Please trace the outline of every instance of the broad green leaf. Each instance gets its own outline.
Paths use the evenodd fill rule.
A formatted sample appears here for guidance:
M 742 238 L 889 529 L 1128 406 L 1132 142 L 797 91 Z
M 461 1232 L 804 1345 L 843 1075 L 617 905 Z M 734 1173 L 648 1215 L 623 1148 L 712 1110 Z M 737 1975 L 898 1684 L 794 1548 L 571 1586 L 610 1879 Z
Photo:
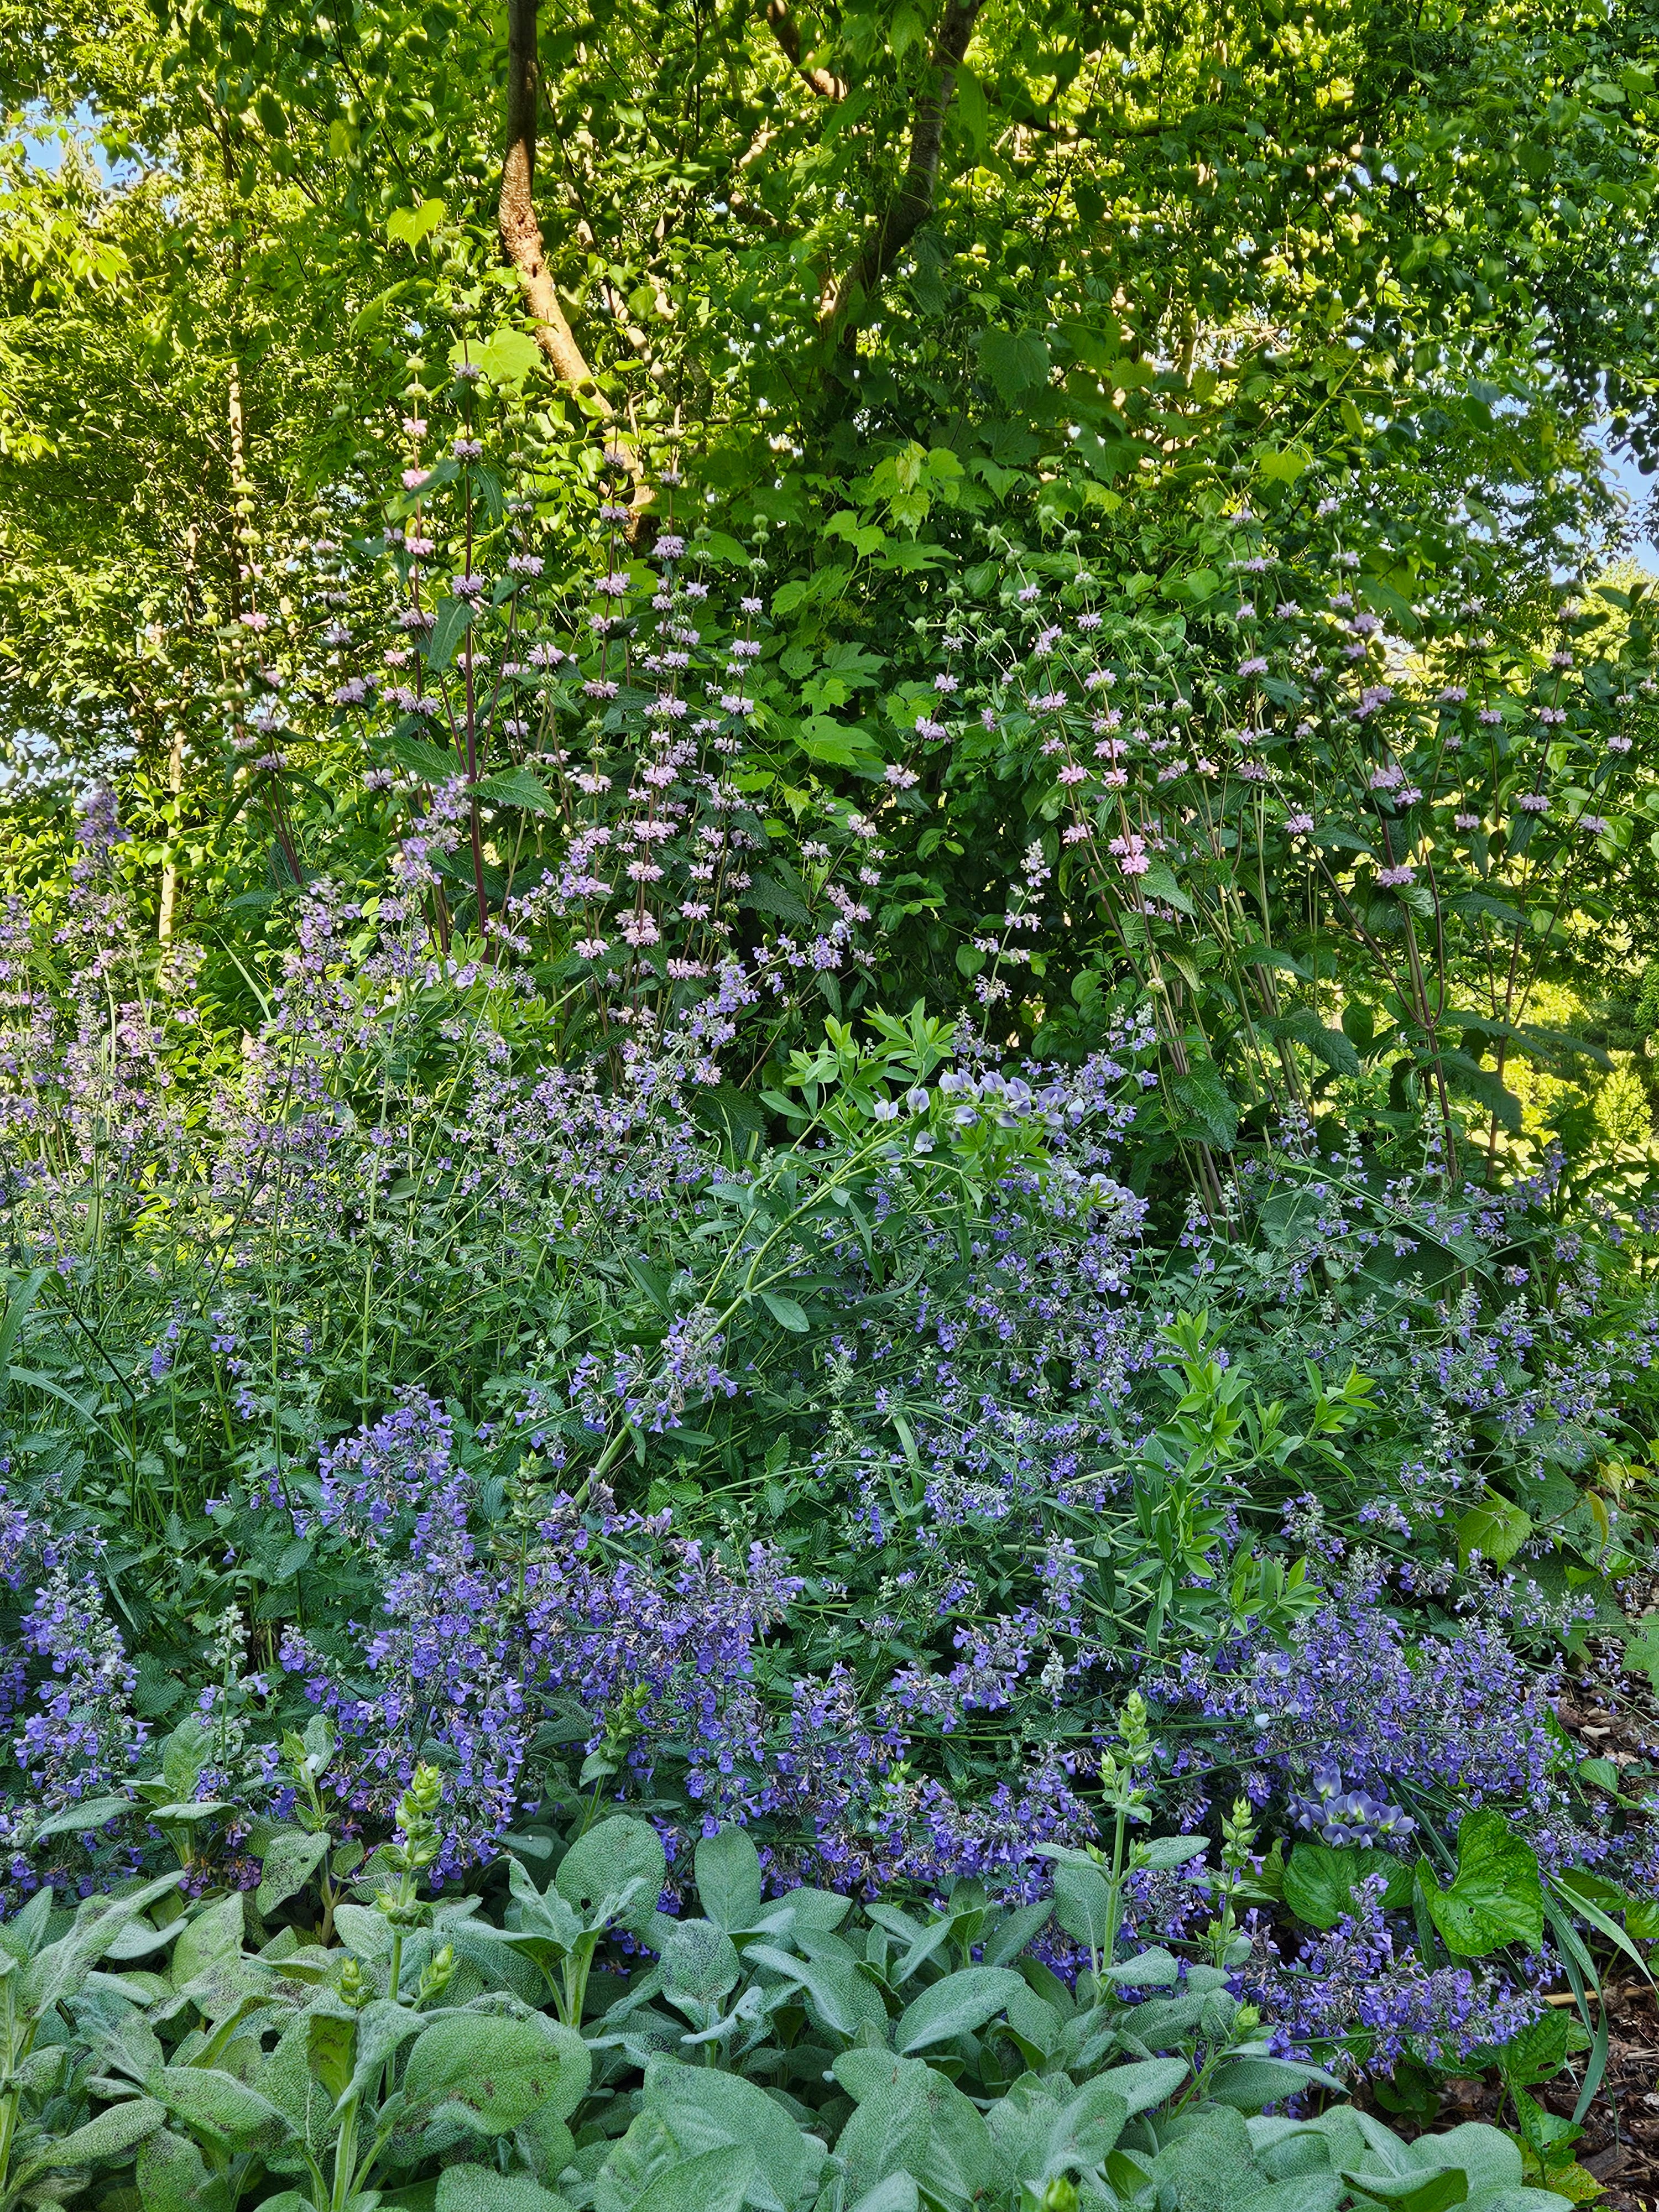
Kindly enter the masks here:
M 492 772 L 476 786 L 477 798 L 487 804 L 515 805 L 546 816 L 556 816 L 559 811 L 556 800 L 543 782 L 526 769 L 517 767 Z
M 503 2174 L 494 2169 L 470 2162 L 447 2166 L 438 2178 L 434 2212 L 568 2212 L 567 2199 L 544 2188 L 528 2173 Z
M 1284 1899 L 1304 1922 L 1321 1930 L 1330 1929 L 1353 1910 L 1353 1893 L 1358 1881 L 1380 1873 L 1387 1878 L 1384 1903 L 1390 1909 L 1403 1909 L 1410 1901 L 1413 1876 L 1410 1864 L 1378 1848 L 1334 1847 L 1304 1840 L 1296 1845 L 1285 1869 Z
M 1467 1571 L 1472 1557 L 1477 1553 L 1492 1566 L 1502 1570 L 1516 1557 L 1532 1534 L 1534 1523 L 1525 1510 L 1489 1488 L 1480 1503 L 1464 1512 L 1456 1522 L 1456 1531 L 1460 1565 Z
M 586 2081 L 569 2097 L 573 2074 L 568 2054 L 549 2031 L 553 2024 L 488 2014 L 459 2013 L 441 2020 L 427 2028 L 410 2049 L 403 2086 L 410 2118 L 422 2123 L 439 2118 L 460 2122 L 477 2134 L 494 2136 L 510 2131 L 538 2108 L 563 2091 L 572 2110 Z
M 808 1334 L 811 1326 L 808 1316 L 799 1302 L 786 1294 L 763 1290 L 757 1294 L 780 1326 L 794 1334 Z
M 162 2125 L 167 2114 L 163 2106 L 151 2098 L 143 2097 L 114 2106 L 54 2142 L 42 2156 L 41 2164 L 52 2168 L 92 2164 L 108 2158 L 125 2157 Z
M 331 1843 L 327 1832 L 307 1833 L 298 1829 L 283 1829 L 273 1838 L 262 1856 L 262 1878 L 255 1894 L 255 1909 L 263 1916 L 303 1888 L 326 1855 Z
M 714 1836 L 701 1838 L 695 1847 L 694 1862 L 697 1893 L 705 1916 L 728 1933 L 752 1926 L 762 1910 L 763 1887 L 759 1855 L 752 1839 L 744 1829 L 728 1822 Z
M 972 2201 L 998 2186 L 1001 2179 L 1001 2160 L 985 2120 L 968 2099 L 940 2074 L 921 2061 L 900 2058 L 891 2061 L 891 2077 L 863 2098 L 842 2131 L 836 2148 L 845 2166 L 848 2197 L 854 2199 L 896 2173 L 925 2177 L 928 2188 L 948 2199 Z
M 738 1955 L 731 1937 L 708 1920 L 668 1922 L 662 1936 L 660 1952 L 665 1985 L 668 1990 L 707 2002 L 722 1997 L 735 1986 L 742 1973 Z
M 1188 2130 L 1158 2152 L 1152 2167 L 1158 2179 L 1160 2202 L 1167 2188 L 1180 2212 L 1218 2212 L 1263 2188 L 1269 2179 L 1256 2161 L 1244 2117 L 1228 2106 L 1204 2106 Z
M 635 2200 L 629 2212 L 741 2212 L 755 2165 L 754 2154 L 747 2147 L 734 2145 L 710 2149 L 655 2177 Z
M 446 204 L 441 200 L 428 198 L 416 208 L 395 210 L 386 221 L 386 231 L 388 240 L 413 248 L 433 232 L 443 220 Z
M 140 2146 L 136 2163 L 135 2178 L 143 2212 L 228 2212 L 228 2199 L 222 2175 L 210 2169 L 198 2145 L 165 2128 L 149 2136 Z
M 908 2006 L 896 2026 L 895 2045 L 902 2055 L 914 2053 L 975 2031 L 1005 2009 L 1012 1997 L 1027 1988 L 1021 1976 L 1009 1969 L 979 1966 L 957 1971 L 933 1984 Z
M 1158 2057 L 1111 2069 L 1103 2079 L 1115 2093 L 1123 2097 L 1130 2115 L 1152 2108 L 1174 2095 L 1187 2079 L 1190 2069 L 1184 2060 L 1170 2057 Z
M 878 1990 L 851 1966 L 835 1960 L 811 1960 L 795 1957 L 767 1943 L 750 1943 L 744 1954 L 747 1964 L 763 1966 L 804 1989 L 826 2028 L 851 2039 L 863 2025 L 886 2030 L 887 2014 Z
M 1623 1652 L 1623 1664 L 1627 1671 L 1644 1673 L 1656 1689 L 1659 1691 L 1659 1611 L 1643 1615 L 1626 1640 Z
M 245 1904 L 241 1893 L 236 1892 L 197 1914 L 180 1933 L 173 1954 L 172 1977 L 174 1988 L 181 1988 L 208 1967 L 240 1954 L 246 1928 Z
M 408 732 L 397 731 L 376 741 L 379 751 L 401 768 L 434 787 L 448 782 L 464 773 L 465 764 L 459 756 Z
M 1223 2062 L 1212 2080 L 1208 2094 L 1217 2102 L 1231 2106 L 1243 2113 L 1257 2113 L 1266 2106 L 1281 2103 L 1315 2087 L 1339 2094 L 1345 2085 L 1329 2071 L 1313 2065 L 1264 2056 L 1246 2054 Z
M 1143 893 L 1148 897 L 1190 916 L 1194 911 L 1191 901 L 1166 863 L 1153 860 L 1139 880 Z
M 1061 1863 L 1055 1868 L 1054 1878 L 1054 1916 L 1062 1929 L 1096 1953 L 1101 1951 L 1110 1926 L 1111 1892 L 1106 1879 L 1097 1867 Z
M 817 2179 L 824 2154 L 821 2146 L 756 2083 L 721 2069 L 688 2065 L 665 2056 L 651 2057 L 646 2068 L 643 2099 L 646 2109 L 663 2111 L 672 2120 L 675 2109 L 688 2106 L 724 2131 L 732 2142 L 746 2146 L 753 2152 L 757 2170 L 785 2207 L 802 2199 Z
M 1458 1867 L 1454 1882 L 1443 1892 L 1425 1866 L 1419 1872 L 1428 1912 L 1449 1949 L 1463 1957 L 1482 1956 L 1507 1942 L 1518 1942 L 1534 1952 L 1543 1942 L 1543 1902 L 1537 1860 L 1532 1849 L 1500 1812 L 1482 1807 L 1466 1814 L 1458 1832 Z
M 307 2056 L 310 2071 L 331 2104 L 346 2093 L 356 2063 L 356 2016 L 339 2011 L 318 2011 L 312 2014 L 307 2025 Z
M 981 333 L 977 347 L 979 368 L 1006 404 L 1012 405 L 1023 393 L 1047 381 L 1051 361 L 1047 346 L 1039 336 L 1026 331 L 1010 332 L 989 327 Z
M 470 629 L 475 611 L 471 599 L 451 592 L 439 605 L 434 623 L 425 647 L 425 659 L 429 669 L 439 672 L 447 668 L 459 644 Z
M 97 1830 L 109 1821 L 133 1810 L 133 1801 L 121 1796 L 106 1796 L 81 1801 L 47 1820 L 33 1833 L 34 1844 L 58 1835 Z
M 647 1823 L 618 1814 L 602 1821 L 574 1842 L 561 1861 L 554 1878 L 556 1893 L 580 1912 L 590 1916 L 606 1900 L 635 1885 L 633 1895 L 623 1908 L 619 1923 L 636 1934 L 648 1931 L 653 1924 L 666 1872 L 666 1855 L 661 1838 Z
M 287 2118 L 270 2100 L 231 2075 L 210 2068 L 172 2065 L 162 2068 L 151 2080 L 150 2088 L 192 2131 L 238 2149 L 278 2142 L 290 2130 Z

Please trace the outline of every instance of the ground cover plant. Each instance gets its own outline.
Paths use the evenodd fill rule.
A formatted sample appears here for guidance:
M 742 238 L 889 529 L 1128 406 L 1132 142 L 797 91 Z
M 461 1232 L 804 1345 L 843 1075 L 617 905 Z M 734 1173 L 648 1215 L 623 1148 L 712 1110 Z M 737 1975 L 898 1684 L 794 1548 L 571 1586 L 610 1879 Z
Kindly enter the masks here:
M 434 9 L 67 15 L 6 42 L 0 254 L 0 2197 L 147 2212 L 587 2212 L 1442 2209 L 1644 2200 L 1659 2136 L 1641 2086 L 1659 1908 L 1654 1121 L 1659 672 L 1605 447 L 1650 453 L 1652 27 L 1638 10 L 1238 11 L 659 11 L 551 23 L 517 0 L 501 23 Z

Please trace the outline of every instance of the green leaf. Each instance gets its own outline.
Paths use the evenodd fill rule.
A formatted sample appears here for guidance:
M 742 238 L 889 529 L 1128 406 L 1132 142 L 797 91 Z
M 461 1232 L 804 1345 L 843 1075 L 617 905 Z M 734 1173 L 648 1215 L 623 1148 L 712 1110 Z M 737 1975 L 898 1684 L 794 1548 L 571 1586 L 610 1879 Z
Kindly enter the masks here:
M 1460 2170 L 1448 2167 L 1426 2173 L 1381 2174 L 1367 2169 L 1344 2170 L 1344 2177 L 1372 2200 L 1393 2208 L 1393 2212 L 1447 2212 L 1449 2207 L 1465 2203 L 1469 2193 L 1467 2178 Z
M 728 1822 L 714 1836 L 700 1838 L 695 1848 L 694 1861 L 697 1893 L 705 1915 L 716 1925 L 730 1932 L 752 1926 L 762 1909 L 763 1888 L 759 1854 L 752 1839 L 744 1829 Z
M 1381 1872 L 1388 1878 L 1383 1901 L 1388 1909 L 1403 1909 L 1410 1901 L 1413 1875 L 1410 1865 L 1380 1848 L 1334 1847 L 1304 1840 L 1297 1844 L 1284 1871 L 1284 1899 L 1304 1922 L 1315 1928 L 1327 1931 L 1353 1910 L 1354 1892 L 1359 1881 Z
M 1269 1020 L 1267 1025 L 1273 1036 L 1301 1043 L 1334 1073 L 1346 1076 L 1358 1076 L 1361 1064 L 1354 1044 L 1342 1030 L 1328 1028 L 1311 1009 L 1303 1008 Z
M 166 2117 L 165 2106 L 151 2099 L 143 2097 L 116 2106 L 56 2141 L 40 2160 L 45 2166 L 55 2168 L 92 2164 L 107 2158 L 125 2157 L 161 2127 Z
M 198 1912 L 179 1935 L 173 1956 L 172 1972 L 174 1988 L 180 1988 L 210 1966 L 240 1956 L 246 1928 L 243 1895 L 238 1891 Z
M 780 2203 L 791 2207 L 806 2197 L 817 2177 L 824 2157 L 822 2148 L 758 2085 L 725 2069 L 688 2065 L 665 2056 L 654 2055 L 647 2062 L 643 2094 L 644 2109 L 662 2112 L 675 2127 L 677 2114 L 689 2108 L 703 2124 L 720 2129 L 732 2143 L 745 2146 L 753 2153 L 757 2170 Z
M 379 751 L 397 765 L 430 785 L 445 784 L 463 773 L 465 764 L 458 755 L 430 743 L 408 732 L 398 731 L 378 741 Z
M 1502 1570 L 1516 1557 L 1533 1533 L 1533 1521 L 1523 1510 L 1489 1488 L 1480 1504 L 1465 1511 L 1455 1524 L 1460 1565 L 1467 1571 L 1472 1556 L 1477 1553 L 1493 1567 Z
M 495 384 L 508 386 L 522 383 L 540 364 L 543 356 L 537 338 L 528 331 L 506 325 L 495 331 L 488 339 L 472 348 L 472 359 Z
M 1154 860 L 1139 879 L 1140 888 L 1145 895 L 1161 902 L 1167 904 L 1190 916 L 1194 911 L 1191 902 L 1167 864 Z
M 559 1895 L 580 1912 L 590 1916 L 606 1900 L 636 1885 L 617 1923 L 636 1934 L 647 1934 L 653 1928 L 666 1872 L 666 1855 L 658 1832 L 639 1820 L 617 1814 L 599 1823 L 572 1845 L 556 1870 L 555 1887 Z
M 509 805 L 556 817 L 559 811 L 556 800 L 541 781 L 523 768 L 514 768 L 494 772 L 476 785 L 477 797 L 489 805 Z
M 1508 1942 L 1517 1942 L 1535 1952 L 1543 1940 L 1543 1901 L 1536 1855 L 1502 1813 L 1484 1807 L 1467 1814 L 1458 1832 L 1458 1867 L 1451 1887 L 1443 1892 L 1425 1867 L 1419 1868 L 1419 1879 L 1428 1913 L 1449 1949 L 1462 1957 L 1480 1957 Z
M 255 1894 L 255 1910 L 264 1916 L 301 1890 L 327 1853 L 331 1840 L 325 1832 L 309 1834 L 296 1829 L 279 1830 L 262 1855 L 262 1878 Z
M 755 2165 L 754 2154 L 747 2147 L 734 2145 L 708 2150 L 656 2176 L 635 2200 L 629 2212 L 741 2212 Z
M 811 1325 L 806 1311 L 796 1300 L 784 1294 L 763 1290 L 757 1294 L 780 1326 L 794 1334 L 808 1334 Z
M 1441 1049 L 1437 1060 L 1451 1089 L 1474 1097 L 1486 1112 L 1495 1115 L 1500 1124 L 1512 1133 L 1520 1133 L 1522 1112 L 1520 1098 L 1503 1085 L 1494 1072 L 1485 1069 L 1470 1056 L 1456 1049 Z
M 1257 471 L 1265 482 L 1294 483 L 1310 465 L 1312 457 L 1306 453 L 1294 448 L 1279 449 L 1264 446 L 1257 448 L 1254 456 Z
M 437 2179 L 434 2212 L 568 2212 L 567 2199 L 544 2188 L 527 2173 L 504 2174 L 477 2164 L 464 2163 L 447 2166 Z
M 1281 2103 L 1315 2087 L 1340 2094 L 1345 2084 L 1326 2069 L 1304 2063 L 1249 2053 L 1223 2062 L 1212 2080 L 1209 2094 L 1213 2100 L 1245 2113 L 1258 2113 L 1267 2106 Z
M 977 2029 L 1004 2010 L 1012 1996 L 1026 1989 L 1023 1978 L 1011 1969 L 977 1966 L 951 1973 L 926 1990 L 902 2014 L 894 2034 L 896 2050 L 907 2056 Z
M 665 1985 L 669 1991 L 708 2002 L 723 1997 L 740 1979 L 741 1967 L 737 1949 L 727 1934 L 707 1919 L 671 1921 L 662 1932 L 660 1954 Z
M 472 622 L 475 610 L 471 599 L 452 593 L 439 606 L 434 624 L 425 647 L 425 659 L 429 669 L 441 671 L 447 667 Z
M 805 1990 L 823 2025 L 832 2032 L 851 2039 L 863 2025 L 886 2031 L 887 2015 L 879 1991 L 852 1966 L 831 1958 L 814 1960 L 798 1958 L 767 1943 L 750 1943 L 744 1955 L 750 1966 L 761 1966 Z
M 391 242 L 401 243 L 412 248 L 434 231 L 443 220 L 446 204 L 441 200 L 428 198 L 416 208 L 395 210 L 387 219 L 386 226 L 386 236 Z
M 1644 1673 L 1656 1690 L 1659 1690 L 1659 1611 L 1643 1615 L 1626 1641 L 1623 1654 L 1623 1663 L 1627 1671 Z
M 1162 2202 L 1167 2188 L 1180 2212 L 1218 2212 L 1261 2189 L 1269 2179 L 1255 2160 L 1246 2121 L 1239 2112 L 1224 2106 L 1202 2108 L 1189 2130 L 1160 2150 L 1153 2162 Z
M 173 2115 L 184 2120 L 192 2131 L 237 2149 L 276 2143 L 290 2130 L 287 2118 L 269 2100 L 233 2076 L 210 2068 L 172 2065 L 162 2068 L 151 2077 L 149 2086 Z
M 552 2022 L 459 2013 L 437 2021 L 419 2036 L 410 2053 L 403 2087 L 410 2113 L 423 2124 L 435 2119 L 459 2122 L 475 2133 L 493 2136 L 510 2131 L 549 2100 L 556 2099 L 571 2111 L 586 2086 L 586 2076 L 568 2045 L 581 2041 L 565 2030 L 566 2042 L 554 2037 Z
M 1106 1879 L 1097 1868 L 1062 1863 L 1055 1867 L 1054 1880 L 1054 1916 L 1060 1927 L 1076 1940 L 1098 1953 L 1104 1942 L 1110 1923 L 1111 1892 Z
M 1048 347 L 1041 337 L 1026 331 L 1011 332 L 992 328 L 981 331 L 977 346 L 979 368 L 1006 404 L 1011 405 L 1024 392 L 1047 381 L 1051 364 Z
M 100 1828 L 107 1822 L 134 1809 L 131 1799 L 111 1796 L 83 1800 L 53 1816 L 35 1830 L 32 1847 L 50 1838 L 66 1833 L 79 1833 Z
M 335 2012 L 318 2012 L 312 2014 L 307 2024 L 307 2056 L 310 2071 L 331 2101 L 337 2101 L 348 2089 L 355 2064 L 356 2034 L 356 2017 Z
M 200 2149 L 191 2142 L 162 2128 L 149 2136 L 139 2148 L 134 2176 L 144 2212 L 225 2212 L 226 2194 L 222 2176 L 210 2172 Z
M 1231 1151 L 1237 1132 L 1237 1108 L 1218 1071 L 1211 1063 L 1200 1062 L 1187 1073 L 1169 1074 L 1163 1079 L 1164 1085 L 1197 1123 L 1203 1136 L 1222 1151 Z
M 853 2200 L 897 2173 L 925 2177 L 928 2189 L 951 2202 L 988 2201 L 1002 2179 L 1001 2160 L 985 2120 L 962 2093 L 925 2062 L 899 2057 L 887 2062 L 892 2071 L 863 2096 L 837 2140 L 837 2154 L 845 2165 L 847 2197 Z

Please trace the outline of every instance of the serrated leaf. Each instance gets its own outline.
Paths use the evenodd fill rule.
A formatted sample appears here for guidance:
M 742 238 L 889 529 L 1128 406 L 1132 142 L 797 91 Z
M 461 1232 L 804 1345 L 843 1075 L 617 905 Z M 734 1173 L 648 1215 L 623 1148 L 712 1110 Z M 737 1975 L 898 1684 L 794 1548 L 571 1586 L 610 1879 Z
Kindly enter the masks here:
M 1006 404 L 1012 405 L 1023 393 L 1047 381 L 1051 359 L 1046 344 L 1041 337 L 1025 330 L 1010 332 L 990 327 L 981 332 L 977 344 L 978 368 Z
M 1143 894 L 1190 916 L 1194 911 L 1191 902 L 1166 863 L 1154 860 L 1138 880 Z
M 1472 1557 L 1478 1553 L 1486 1562 L 1500 1570 L 1508 1565 L 1532 1535 L 1534 1523 L 1524 1510 L 1488 1488 L 1480 1503 L 1465 1511 L 1457 1521 L 1456 1530 L 1460 1565 L 1467 1571 Z
M 559 811 L 556 800 L 541 781 L 524 768 L 514 768 L 493 772 L 476 786 L 477 798 L 488 804 L 514 805 L 547 816 L 556 816 Z
M 395 731 L 378 742 L 380 754 L 428 784 L 437 785 L 447 783 L 463 773 L 465 763 L 454 754 L 404 731 Z

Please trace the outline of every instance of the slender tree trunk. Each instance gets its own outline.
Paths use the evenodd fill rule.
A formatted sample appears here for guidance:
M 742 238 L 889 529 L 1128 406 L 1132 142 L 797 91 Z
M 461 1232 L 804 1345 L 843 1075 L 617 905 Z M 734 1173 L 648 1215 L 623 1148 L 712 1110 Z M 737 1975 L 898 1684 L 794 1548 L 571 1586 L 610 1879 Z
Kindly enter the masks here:
M 906 165 L 899 186 L 869 230 L 852 264 L 842 277 L 827 281 L 819 298 L 819 331 L 845 347 L 851 343 L 873 297 L 915 234 L 933 213 L 947 112 L 982 0 L 945 0 L 923 91 L 915 111 Z
M 177 848 L 183 787 L 184 744 L 182 730 L 175 730 L 168 757 L 167 787 L 174 809 L 174 818 L 169 826 L 161 879 L 158 913 L 158 942 L 164 948 L 171 943 L 174 932 L 179 889 Z
M 541 91 L 538 38 L 538 0 L 508 0 L 507 140 L 498 202 L 498 228 L 505 256 L 518 274 L 521 292 L 544 356 L 559 380 L 586 395 L 607 421 L 606 449 L 633 481 L 638 495 L 645 490 L 643 467 L 629 438 L 610 426 L 616 411 L 595 385 L 593 374 L 562 310 L 547 263 L 533 197 L 538 103 Z

